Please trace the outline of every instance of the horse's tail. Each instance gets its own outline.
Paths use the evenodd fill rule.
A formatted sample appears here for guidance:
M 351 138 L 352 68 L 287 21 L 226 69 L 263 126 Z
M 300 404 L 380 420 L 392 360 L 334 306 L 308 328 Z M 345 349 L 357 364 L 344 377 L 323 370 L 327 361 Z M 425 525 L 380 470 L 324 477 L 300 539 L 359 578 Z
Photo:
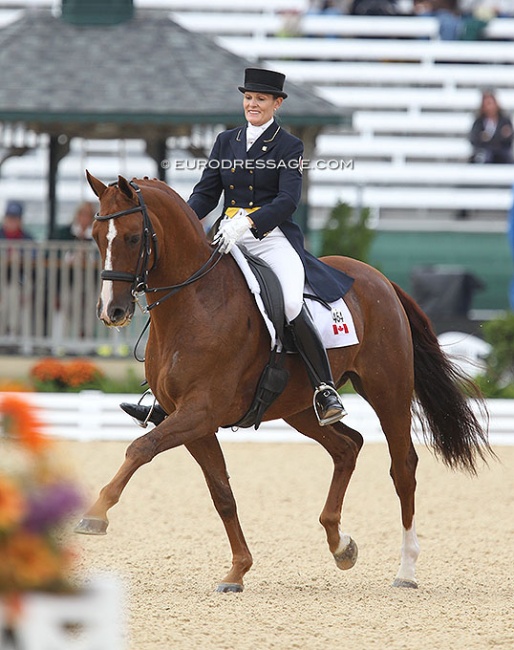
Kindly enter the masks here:
M 494 456 L 489 444 L 487 435 L 488 425 L 488 413 L 479 389 L 474 382 L 457 368 L 442 351 L 428 318 L 414 300 L 397 285 L 393 283 L 394 288 L 409 320 L 412 336 L 414 352 L 415 391 L 418 404 L 414 403 L 415 411 L 420 421 L 424 439 L 434 448 L 435 452 L 445 464 L 454 469 L 460 468 L 476 475 L 476 462 L 478 457 L 485 461 L 488 454 Z M 467 395 L 475 400 L 485 424 L 481 423 L 471 408 Z

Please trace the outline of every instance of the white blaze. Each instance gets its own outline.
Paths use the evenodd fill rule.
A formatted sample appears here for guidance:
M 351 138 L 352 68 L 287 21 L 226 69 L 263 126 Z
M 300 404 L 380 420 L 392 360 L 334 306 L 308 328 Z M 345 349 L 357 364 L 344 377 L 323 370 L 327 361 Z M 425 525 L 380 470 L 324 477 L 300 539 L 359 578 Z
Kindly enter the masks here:
M 113 297 L 113 281 L 109 280 L 103 280 L 100 299 L 101 307 L 100 318 L 103 320 L 108 320 L 107 313 L 107 309 Z M 109 222 L 107 237 L 107 247 L 104 268 L 106 270 L 113 270 L 112 263 L 112 245 L 117 233 L 116 229 L 115 220 L 111 219 Z

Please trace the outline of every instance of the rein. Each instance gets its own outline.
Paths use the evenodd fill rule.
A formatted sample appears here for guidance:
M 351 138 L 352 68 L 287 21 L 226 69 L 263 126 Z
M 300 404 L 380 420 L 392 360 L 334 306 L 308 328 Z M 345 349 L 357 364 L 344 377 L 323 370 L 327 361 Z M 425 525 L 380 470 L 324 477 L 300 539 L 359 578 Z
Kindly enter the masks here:
M 147 283 L 148 275 L 157 266 L 158 258 L 158 243 L 156 234 L 148 214 L 147 208 L 140 187 L 130 180 L 131 187 L 135 190 L 138 201 L 138 205 L 132 208 L 107 215 L 95 214 L 95 220 L 104 221 L 115 219 L 134 213 L 141 212 L 143 216 L 143 236 L 140 250 L 138 266 L 135 274 L 119 271 L 102 269 L 100 279 L 105 280 L 129 282 L 133 284 L 132 294 L 136 302 L 138 302 L 137 293 L 143 293 L 147 294 L 167 291 L 166 295 L 142 308 L 143 313 L 147 313 L 182 289 L 202 278 L 216 266 L 222 257 L 219 251 L 220 245 L 216 246 L 209 258 L 202 266 L 183 282 L 176 284 L 162 287 L 150 288 Z M 155 249 L 154 263 L 149 269 L 148 265 L 149 259 L 152 252 L 152 242 Z

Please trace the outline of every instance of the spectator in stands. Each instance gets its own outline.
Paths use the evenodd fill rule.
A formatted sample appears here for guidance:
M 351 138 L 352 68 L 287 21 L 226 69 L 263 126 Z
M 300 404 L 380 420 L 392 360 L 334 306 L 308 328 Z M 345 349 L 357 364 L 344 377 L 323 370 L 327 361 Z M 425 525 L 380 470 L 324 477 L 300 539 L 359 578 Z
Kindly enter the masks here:
M 325 15 L 329 14 L 330 15 L 339 15 L 344 13 L 343 6 L 342 8 L 341 3 L 336 0 L 324 0 L 321 4 L 320 13 Z
M 417 16 L 430 16 L 434 15 L 434 4 L 433 0 L 413 0 L 412 15 Z
M 433 0 L 434 10 L 434 15 L 438 18 L 439 24 L 439 36 L 441 40 L 448 41 L 460 39 L 462 27 L 462 21 L 459 3 L 459 0 Z
M 351 15 L 383 16 L 393 16 L 398 14 L 397 5 L 396 0 L 353 0 L 350 11 Z
M 33 240 L 32 236 L 22 227 L 23 208 L 23 204 L 17 201 L 9 200 L 6 205 L 2 226 L 0 228 L 0 239 Z
M 311 0 L 305 15 L 336 15 L 347 14 L 352 0 Z
M 514 9 L 512 0 L 461 0 L 461 8 L 464 13 L 471 14 L 478 18 L 488 21 L 496 17 L 512 17 L 514 14 Z
M 78 240 L 83 241 L 92 239 L 92 228 L 96 211 L 95 206 L 92 202 L 84 201 L 77 206 L 72 223 L 67 226 L 62 227 L 58 229 L 53 238 L 57 240 Z
M 33 292 L 30 283 L 27 290 L 22 289 L 25 282 L 33 279 L 32 259 L 28 261 L 28 268 L 22 245 L 22 249 L 13 243 L 8 245 L 7 249 L 2 249 L 2 256 L 5 256 L 5 283 L 0 289 L 0 333 L 4 335 L 18 336 L 21 332 L 21 320 L 22 306 L 32 300 Z M 11 241 L 33 241 L 32 236 L 22 227 L 23 204 L 18 201 L 9 200 L 6 205 L 3 223 L 0 229 L 0 239 Z M 7 352 L 16 351 L 16 346 L 9 346 Z
M 473 147 L 473 151 L 470 162 L 483 164 L 488 163 L 509 164 L 514 162 L 512 153 L 513 135 L 513 127 L 511 119 L 502 110 L 493 91 L 489 90 L 483 92 L 480 109 L 469 135 L 469 140 Z
M 96 247 L 79 246 L 63 244 L 58 253 L 59 264 L 55 278 L 57 291 L 53 317 L 54 327 L 64 334 L 70 335 L 69 328 L 78 309 L 75 298 L 77 294 L 81 296 L 80 303 L 82 307 L 88 304 L 87 297 L 91 287 L 96 287 L 98 282 L 98 269 L 93 262 L 97 257 Z M 95 204 L 89 201 L 83 201 L 77 205 L 71 224 L 57 229 L 52 238 L 65 242 L 92 242 L 92 228 L 96 211 Z M 87 314 L 83 313 L 80 319 L 81 323 L 71 332 L 71 336 L 85 337 L 86 333 L 84 328 L 88 318 Z

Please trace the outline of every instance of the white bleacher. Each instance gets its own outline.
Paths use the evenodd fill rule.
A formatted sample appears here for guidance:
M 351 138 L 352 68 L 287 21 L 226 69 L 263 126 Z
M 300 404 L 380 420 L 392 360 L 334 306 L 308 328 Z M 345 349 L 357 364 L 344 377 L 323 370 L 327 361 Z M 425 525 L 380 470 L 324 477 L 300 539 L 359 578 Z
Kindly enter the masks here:
M 351 168 L 346 163 L 340 165 L 338 160 L 326 160 L 317 165 L 313 162 L 313 167 L 310 171 L 310 178 L 314 184 L 335 184 L 347 181 L 353 184 L 382 186 L 406 186 L 415 185 L 424 186 L 453 187 L 466 186 L 470 188 L 481 187 L 495 188 L 512 187 L 514 180 L 514 165 L 480 165 L 457 163 L 434 164 L 430 162 L 413 162 L 403 165 L 385 165 L 379 162 L 362 162 L 356 161 Z
M 400 165 L 411 159 L 444 160 L 459 162 L 467 162 L 471 153 L 471 145 L 461 137 L 406 137 L 385 136 L 377 135 L 370 137 L 354 134 L 322 134 L 317 138 L 316 149 L 316 155 L 322 159 L 340 158 L 365 160 L 382 159 Z
M 355 38 L 350 39 L 293 37 L 287 38 L 259 36 L 252 38 L 237 36 L 216 36 L 219 45 L 239 56 L 258 62 L 272 58 L 280 58 L 298 60 L 331 60 L 344 62 L 365 61 L 400 62 L 414 62 L 424 65 L 433 65 L 440 62 L 513 64 L 514 60 L 514 47 L 512 43 L 492 41 L 449 41 Z M 388 20 L 382 16 L 381 20 Z
M 494 210 L 506 212 L 512 204 L 512 193 L 506 188 L 465 188 L 444 187 L 416 186 L 405 186 L 359 185 L 349 173 L 341 182 L 324 185 L 314 183 L 309 194 L 309 204 L 317 208 L 312 215 L 314 228 L 323 227 L 324 219 L 321 209 L 331 210 L 339 201 L 355 206 L 370 207 L 375 215 L 375 219 L 379 219 L 381 211 L 386 210 L 394 211 L 396 218 L 390 223 L 402 223 L 402 219 L 408 219 L 409 228 L 415 228 L 416 211 L 423 214 L 432 211 L 439 211 L 445 214 L 450 211 L 457 212 L 461 210 L 480 211 L 486 214 Z M 505 218 L 493 222 L 485 218 L 476 222 L 490 231 L 496 228 L 503 233 L 506 229 Z M 425 226 L 439 228 L 441 223 L 431 220 Z M 387 228 L 387 219 L 380 220 L 380 228 Z M 409 214 L 402 216 L 406 210 Z
M 433 40 L 368 38 L 282 38 L 258 35 L 251 38 L 221 36 L 216 40 L 240 55 L 244 41 L 255 63 L 283 71 L 292 82 L 310 84 L 318 94 L 352 115 L 352 132 L 323 135 L 318 142 L 317 157 L 336 156 L 356 159 L 353 172 L 346 172 L 345 190 L 336 186 L 343 181 L 336 171 L 316 170 L 309 175 L 312 185 L 309 200 L 314 207 L 329 206 L 335 197 L 371 206 L 377 211 L 401 212 L 419 208 L 441 211 L 454 216 L 464 210 L 487 216 L 504 214 L 512 200 L 514 166 L 492 166 L 485 169 L 467 163 L 471 152 L 467 137 L 480 102 L 481 88 L 495 85 L 501 105 L 510 113 L 514 113 L 514 44 L 507 42 L 442 42 Z M 368 21 L 386 23 L 390 18 L 367 18 Z M 353 21 L 355 17 L 345 16 L 344 20 Z
M 359 133 L 369 136 L 378 133 L 394 133 L 406 136 L 410 134 L 454 135 L 459 134 L 465 139 L 473 123 L 473 115 L 468 113 L 456 113 L 438 112 L 422 113 L 403 111 L 380 111 L 357 111 L 353 117 L 353 128 Z
M 281 35 L 288 29 L 293 29 L 303 36 L 369 37 L 422 38 L 437 38 L 439 29 L 437 19 L 415 20 L 410 17 L 402 16 L 390 18 L 392 22 L 386 21 L 371 21 L 366 16 L 352 16 L 349 21 L 347 16 L 321 15 L 300 15 L 290 23 L 292 13 L 257 13 L 248 18 L 248 13 L 237 13 L 225 14 L 219 13 L 189 12 L 173 12 L 170 18 L 187 29 L 213 35 L 247 35 L 256 37 L 268 35 L 272 36 Z
M 436 111 L 442 107 L 447 111 L 465 111 L 472 115 L 480 103 L 481 93 L 479 89 L 439 89 L 422 87 L 410 88 L 395 88 L 388 91 L 382 87 L 358 86 L 318 86 L 317 90 L 319 95 L 343 109 L 375 109 L 373 108 L 418 111 Z M 497 92 L 498 101 L 504 106 L 514 106 L 514 89 L 503 89 Z
M 514 88 L 514 77 L 511 65 L 495 65 L 486 63 L 478 65 L 440 64 L 422 67 L 418 64 L 387 62 L 386 66 L 382 61 L 365 63 L 361 62 L 347 62 L 344 66 L 341 62 L 327 61 L 300 61 L 267 59 L 266 63 L 273 69 L 280 69 L 292 82 L 316 84 L 320 86 L 342 84 L 361 86 L 365 85 L 421 87 L 449 88 L 472 88 L 476 89 L 481 87 Z
M 135 8 L 177 11 L 198 11 L 231 12 L 235 11 L 262 12 L 271 12 L 288 10 L 307 11 L 309 0 L 255 0 L 251 3 L 243 2 L 234 2 L 234 0 L 134 0 Z M 0 0 L 0 8 L 51 8 L 56 11 L 61 5 L 62 0 Z
M 171 15 L 172 19 L 187 29 L 213 35 L 249 35 L 254 37 L 283 35 L 284 30 L 291 29 L 298 35 L 310 37 L 319 36 L 357 38 L 422 39 L 439 40 L 439 23 L 437 17 L 396 16 L 378 20 L 368 16 L 327 15 L 302 14 L 299 10 L 295 20 L 291 20 L 295 14 L 276 7 L 275 12 L 259 11 L 252 2 L 244 6 L 240 3 L 232 6 L 238 8 L 231 13 L 210 11 L 174 11 Z M 493 19 L 485 28 L 483 36 L 489 40 L 503 40 L 514 39 L 514 19 L 506 18 Z M 248 20 L 250 9 L 254 12 Z
M 352 127 L 335 127 L 317 137 L 316 160 L 336 159 L 355 162 L 351 170 L 311 168 L 309 202 L 314 220 L 321 224 L 327 213 L 339 199 L 355 205 L 369 205 L 378 214 L 424 210 L 454 216 L 463 209 L 498 223 L 511 204 L 514 166 L 477 166 L 467 164 L 472 149 L 467 139 L 483 87 L 495 86 L 502 107 L 514 115 L 514 18 L 493 19 L 486 27 L 484 42 L 440 42 L 438 19 L 407 16 L 388 17 L 308 15 L 308 0 L 255 0 L 252 4 L 230 0 L 135 0 L 136 8 L 169 10 L 169 16 L 187 29 L 212 36 L 223 47 L 259 65 L 283 71 L 291 82 L 308 84 L 316 92 L 352 116 Z M 72 140 L 72 152 L 60 165 L 60 195 L 70 198 L 73 179 L 87 160 L 96 176 L 111 175 L 116 155 L 103 158 L 101 150 L 84 152 L 83 145 Z M 128 175 L 154 175 L 153 162 L 141 151 L 130 151 L 119 159 L 119 171 Z M 194 173 L 170 169 L 169 181 L 185 198 L 197 178 Z M 5 174 L 24 165 L 22 158 L 5 162 L 0 183 L 2 194 L 12 195 Z M 26 3 L 14 0 L 0 0 L 0 24 Z M 57 8 L 57 0 L 34 0 L 26 5 Z M 283 37 L 286 29 L 295 36 Z

